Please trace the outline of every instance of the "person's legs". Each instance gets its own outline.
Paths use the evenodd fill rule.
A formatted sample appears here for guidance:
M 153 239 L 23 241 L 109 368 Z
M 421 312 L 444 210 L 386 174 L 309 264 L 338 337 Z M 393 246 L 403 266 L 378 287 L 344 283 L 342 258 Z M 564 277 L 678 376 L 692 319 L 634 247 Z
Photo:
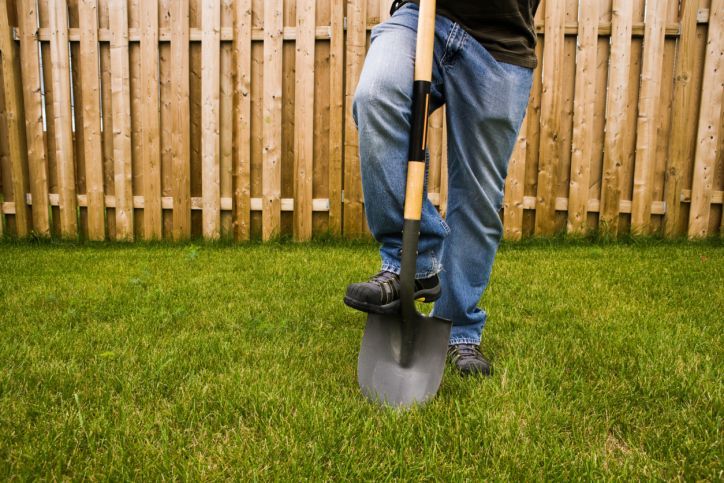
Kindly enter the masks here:
M 504 182 L 508 164 L 527 105 L 532 79 L 531 69 L 498 62 L 476 41 L 461 29 L 455 37 L 456 44 L 449 47 L 455 52 L 444 61 L 441 69 L 447 105 L 446 115 L 448 134 L 448 199 L 447 222 L 451 230 L 445 241 L 442 253 L 443 270 L 440 274 L 442 293 L 434 308 L 434 315 L 453 321 L 450 344 L 479 344 L 487 313 L 476 306 L 488 283 L 494 258 L 502 233 L 502 224 L 498 214 L 502 204 Z
M 372 234 L 381 244 L 382 269 L 399 275 L 407 160 L 411 119 L 412 95 L 418 9 L 415 4 L 407 4 L 386 21 L 373 29 L 370 46 L 354 98 L 353 113 L 358 129 L 361 172 L 367 220 Z M 427 278 L 441 271 L 440 254 L 442 242 L 447 233 L 447 227 L 432 204 L 425 197 L 420 235 L 416 279 Z M 436 27 L 435 66 L 444 53 L 446 36 L 451 29 L 452 22 L 439 16 Z M 434 87 L 431 94 L 431 112 L 444 102 L 439 90 Z M 433 82 L 439 77 L 439 70 L 434 67 Z

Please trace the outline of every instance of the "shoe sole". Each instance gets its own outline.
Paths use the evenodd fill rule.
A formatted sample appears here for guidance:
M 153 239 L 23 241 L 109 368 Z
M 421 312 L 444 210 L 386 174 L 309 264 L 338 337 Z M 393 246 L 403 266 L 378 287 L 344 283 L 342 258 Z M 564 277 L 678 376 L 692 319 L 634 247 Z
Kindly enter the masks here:
M 384 315 L 394 314 L 399 312 L 399 299 L 384 305 L 376 305 L 354 299 L 346 295 L 344 298 L 344 303 L 348 306 L 352 308 L 363 312 Z M 441 293 L 440 287 L 439 286 L 429 289 L 423 289 L 415 292 L 414 296 L 416 300 L 425 303 L 432 303 L 440 297 Z

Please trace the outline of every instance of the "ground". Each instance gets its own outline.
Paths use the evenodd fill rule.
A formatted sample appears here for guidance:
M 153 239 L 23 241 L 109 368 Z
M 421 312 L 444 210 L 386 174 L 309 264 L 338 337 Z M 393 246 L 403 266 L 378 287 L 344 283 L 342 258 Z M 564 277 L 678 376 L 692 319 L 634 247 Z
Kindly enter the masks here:
M 483 349 L 495 365 L 493 378 L 467 380 L 447 370 L 437 398 L 426 406 L 401 413 L 369 404 L 358 393 L 355 365 L 365 317 L 341 304 L 345 284 L 366 278 L 378 268 L 374 245 L 363 243 L 208 245 L 111 245 L 0 242 L 0 478 L 105 479 L 213 478 L 312 479 L 509 479 L 670 478 L 722 480 L 722 336 L 724 329 L 724 249 L 720 241 L 693 243 L 649 241 L 616 244 L 554 241 L 502 246 L 489 288 L 481 303 L 489 312 Z

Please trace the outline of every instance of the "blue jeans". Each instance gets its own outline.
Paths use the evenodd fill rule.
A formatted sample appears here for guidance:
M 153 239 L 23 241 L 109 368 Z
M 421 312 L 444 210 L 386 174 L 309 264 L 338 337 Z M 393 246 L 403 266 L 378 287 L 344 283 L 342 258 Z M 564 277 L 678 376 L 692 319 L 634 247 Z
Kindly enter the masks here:
M 532 81 L 532 69 L 496 61 L 484 47 L 454 22 L 438 15 L 436 25 L 430 113 L 446 104 L 448 152 L 448 217 L 444 221 L 426 195 L 422 215 L 416 278 L 425 278 L 440 273 L 442 296 L 435 304 L 433 314 L 453 321 L 450 343 L 479 343 L 487 314 L 477 306 L 490 277 L 492 266 L 502 233 L 502 223 L 498 214 L 501 207 L 507 166 L 525 113 Z M 353 116 L 359 132 L 359 149 L 366 216 L 372 234 L 381 244 L 382 269 L 399 273 L 407 156 L 409 139 L 418 6 L 406 4 L 386 21 L 373 29 L 370 46 L 353 102 Z

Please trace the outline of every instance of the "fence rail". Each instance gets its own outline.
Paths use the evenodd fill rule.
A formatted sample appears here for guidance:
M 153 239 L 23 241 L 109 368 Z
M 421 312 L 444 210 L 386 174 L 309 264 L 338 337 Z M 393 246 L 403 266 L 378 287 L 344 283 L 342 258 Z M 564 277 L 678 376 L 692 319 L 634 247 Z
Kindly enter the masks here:
M 367 234 L 360 180 L 357 136 L 351 117 L 351 102 L 373 26 L 386 19 L 389 0 L 0 0 L 0 233 L 104 239 L 270 238 L 283 233 L 302 241 L 322 232 L 353 237 Z M 509 166 L 502 214 L 506 239 L 565 232 L 652 233 L 696 238 L 722 233 L 724 186 L 724 114 L 721 107 L 724 88 L 724 0 L 542 0 L 536 19 L 539 66 L 535 73 L 529 108 Z M 430 117 L 428 195 L 444 214 L 447 203 L 447 159 L 443 107 Z

